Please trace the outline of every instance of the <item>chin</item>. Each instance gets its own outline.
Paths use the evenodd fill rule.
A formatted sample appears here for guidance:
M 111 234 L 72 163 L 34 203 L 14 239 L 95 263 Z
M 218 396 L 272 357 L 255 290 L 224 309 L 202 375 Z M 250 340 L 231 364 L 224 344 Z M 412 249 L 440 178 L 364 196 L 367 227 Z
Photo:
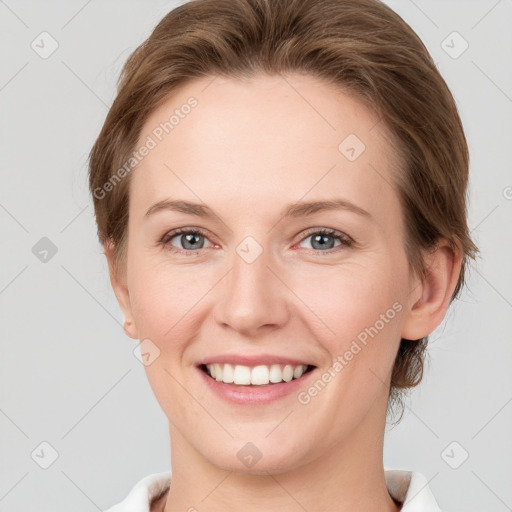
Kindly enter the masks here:
M 212 451 L 211 445 L 207 445 L 208 452 L 202 455 L 213 465 L 222 470 L 240 474 L 257 475 L 280 474 L 294 469 L 299 466 L 306 456 L 297 452 L 297 446 L 304 445 L 300 443 L 293 443 L 289 446 L 285 446 L 273 440 L 265 439 L 265 435 L 248 437 L 255 441 L 246 441 L 234 440 L 224 445 L 217 444 L 217 448 Z

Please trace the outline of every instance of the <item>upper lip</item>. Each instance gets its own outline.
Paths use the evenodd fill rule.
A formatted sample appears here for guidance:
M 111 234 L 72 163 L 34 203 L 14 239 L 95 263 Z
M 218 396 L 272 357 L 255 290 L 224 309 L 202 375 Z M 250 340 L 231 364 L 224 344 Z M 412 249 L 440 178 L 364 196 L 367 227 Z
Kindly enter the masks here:
M 206 357 L 197 363 L 198 366 L 219 363 L 225 363 L 235 365 L 251 366 L 278 364 L 290 365 L 294 366 L 303 365 L 315 366 L 309 362 L 293 358 L 283 356 L 267 354 L 249 355 L 223 354 L 225 355 L 215 355 L 217 356 Z

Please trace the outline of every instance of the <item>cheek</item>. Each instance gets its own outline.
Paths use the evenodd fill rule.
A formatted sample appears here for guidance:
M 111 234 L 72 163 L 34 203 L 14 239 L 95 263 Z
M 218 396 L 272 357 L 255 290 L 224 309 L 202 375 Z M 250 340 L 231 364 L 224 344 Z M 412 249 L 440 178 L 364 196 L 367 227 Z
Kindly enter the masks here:
M 308 327 L 315 330 L 320 339 L 331 340 L 334 349 L 343 348 L 346 343 L 377 322 L 381 314 L 385 314 L 400 297 L 401 283 L 404 277 L 399 269 L 384 261 L 378 262 L 373 261 L 368 264 L 341 264 L 337 266 L 325 266 L 308 264 L 300 269 L 282 269 L 281 273 L 286 284 L 293 292 L 288 299 L 296 305 L 293 311 L 308 322 Z M 222 285 L 218 278 L 226 272 L 214 266 L 186 264 L 172 264 L 159 257 L 156 261 L 141 254 L 132 257 L 129 287 L 133 315 L 141 338 L 147 337 L 159 340 L 180 339 L 179 334 L 189 330 L 191 319 L 202 315 L 202 304 L 210 304 L 207 295 L 215 288 Z
M 402 309 L 400 305 L 403 275 L 386 262 L 379 264 L 359 266 L 352 265 L 333 267 L 327 273 L 325 268 L 309 273 L 307 282 L 296 277 L 290 286 L 314 314 L 326 334 L 323 338 L 333 340 L 329 342 L 335 347 L 343 348 L 347 341 L 357 337 L 364 329 L 377 323 L 381 328 L 380 316 L 385 315 L 386 325 L 397 324 L 397 313 Z
M 328 418 L 328 436 L 324 429 L 320 435 L 327 437 L 347 434 L 359 424 L 379 397 L 384 401 L 388 398 L 382 395 L 383 391 L 387 393 L 385 384 L 389 377 L 400 340 L 401 321 L 403 308 L 401 302 L 401 281 L 404 277 L 401 265 L 394 266 L 399 259 L 382 259 L 378 262 L 374 254 L 373 264 L 339 266 L 325 275 L 325 271 L 312 273 L 308 287 L 297 278 L 294 282 L 295 290 L 307 306 L 300 310 L 312 320 L 308 327 L 331 360 L 331 364 L 319 374 L 318 379 L 309 387 L 301 389 L 299 402 L 311 407 Z M 309 307 L 315 314 L 308 313 Z M 345 415 L 338 413 L 345 410 Z
M 201 299 L 211 290 L 218 279 L 217 274 L 211 275 L 213 269 L 200 268 L 193 265 L 179 265 L 171 264 L 160 258 L 156 258 L 156 262 L 143 254 L 139 256 L 135 255 L 132 260 L 132 269 L 130 286 L 130 299 L 134 318 L 140 337 L 147 337 L 156 341 L 161 344 L 172 341 L 174 346 L 179 340 L 190 336 L 190 322 L 200 309 Z
M 299 293 L 302 299 L 321 321 L 315 321 L 314 336 L 330 356 L 333 366 L 327 372 L 336 376 L 332 378 L 333 385 L 329 384 L 327 393 L 331 397 L 324 403 L 336 403 L 340 407 L 350 406 L 354 416 L 351 421 L 356 421 L 368 408 L 383 389 L 383 385 L 388 379 L 399 344 L 403 311 L 401 291 L 404 277 L 403 267 L 382 261 L 378 265 L 359 267 L 340 267 L 331 272 L 329 278 L 320 280 L 321 275 L 317 275 L 316 286 L 302 287 Z M 333 417 L 333 424 L 339 425 L 339 420 Z M 322 376 L 331 379 L 329 374 Z M 316 281 L 308 280 L 311 284 Z

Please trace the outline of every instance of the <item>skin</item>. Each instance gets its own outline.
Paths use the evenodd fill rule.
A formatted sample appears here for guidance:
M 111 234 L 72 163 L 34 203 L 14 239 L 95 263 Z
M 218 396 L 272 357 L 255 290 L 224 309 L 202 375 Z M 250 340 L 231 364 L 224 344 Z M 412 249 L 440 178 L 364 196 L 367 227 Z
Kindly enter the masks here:
M 432 270 L 423 282 L 409 271 L 404 246 L 404 223 L 397 193 L 391 185 L 396 160 L 382 121 L 353 97 L 309 75 L 291 74 L 286 77 L 261 75 L 244 81 L 219 77 L 195 80 L 174 93 L 149 116 L 140 136 L 140 143 L 192 95 L 199 103 L 139 164 L 131 176 L 126 272 L 116 270 L 111 246 L 105 245 L 113 288 L 124 313 L 126 334 L 135 339 L 151 339 L 161 354 L 145 368 L 149 382 L 169 422 L 173 474 L 170 492 L 151 509 L 169 512 L 190 510 L 243 511 L 398 511 L 401 507 L 387 493 L 383 464 L 383 439 L 391 371 L 401 338 L 418 339 L 432 332 L 442 322 L 460 271 L 460 254 L 449 249 L 444 239 L 426 261 Z M 396 302 L 402 308 L 306 406 L 292 394 L 266 406 L 230 405 L 212 393 L 205 385 L 195 365 L 202 357 L 220 354 L 277 354 L 310 361 L 322 375 L 365 328 L 371 326 Z M 306 218 L 281 218 L 280 211 L 291 202 L 345 198 L 371 214 L 371 218 L 345 210 L 322 211 Z M 171 198 L 207 204 L 217 216 L 209 219 L 168 210 L 145 216 L 146 210 L 159 201 Z M 202 228 L 209 235 L 192 241 L 199 250 L 195 256 L 171 252 L 170 247 L 187 251 L 186 239 L 178 234 L 165 247 L 159 242 L 165 234 L 179 227 Z M 333 228 L 357 241 L 349 247 L 327 236 L 327 248 L 315 246 L 313 228 Z M 353 132 L 367 147 L 355 161 L 350 161 L 337 149 L 340 143 Z M 249 235 L 264 249 L 255 262 L 247 263 L 235 249 Z M 236 453 L 250 440 L 263 455 L 250 469 L 239 461 Z

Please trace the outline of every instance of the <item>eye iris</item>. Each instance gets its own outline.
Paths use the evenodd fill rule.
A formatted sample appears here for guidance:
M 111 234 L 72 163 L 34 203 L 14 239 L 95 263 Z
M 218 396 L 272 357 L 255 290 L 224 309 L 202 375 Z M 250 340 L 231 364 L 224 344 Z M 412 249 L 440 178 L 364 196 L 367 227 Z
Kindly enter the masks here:
M 312 244 L 313 248 L 317 249 L 318 248 L 325 248 L 329 249 L 334 247 L 334 239 L 331 235 L 323 234 L 317 234 L 313 236 L 313 240 Z M 332 242 L 331 244 L 325 242 L 325 238 L 330 238 Z M 319 243 L 319 247 L 315 247 L 315 243 Z
M 191 241 L 192 240 L 196 239 L 196 243 L 197 243 L 197 239 L 202 236 L 202 235 L 194 233 L 188 233 L 190 234 L 185 234 L 181 236 L 181 240 L 185 249 L 189 249 L 194 250 L 198 248 L 197 246 L 187 246 Z
M 314 249 L 330 249 L 335 247 L 335 241 L 337 237 L 332 235 L 331 233 L 318 232 L 315 234 L 310 236 L 312 239 L 312 245 Z M 187 232 L 180 235 L 180 240 L 183 246 L 184 250 L 197 250 L 203 247 L 204 243 L 200 244 L 200 247 L 197 246 L 200 239 L 205 237 L 199 232 Z M 330 239 L 330 241 L 326 241 L 326 239 Z

